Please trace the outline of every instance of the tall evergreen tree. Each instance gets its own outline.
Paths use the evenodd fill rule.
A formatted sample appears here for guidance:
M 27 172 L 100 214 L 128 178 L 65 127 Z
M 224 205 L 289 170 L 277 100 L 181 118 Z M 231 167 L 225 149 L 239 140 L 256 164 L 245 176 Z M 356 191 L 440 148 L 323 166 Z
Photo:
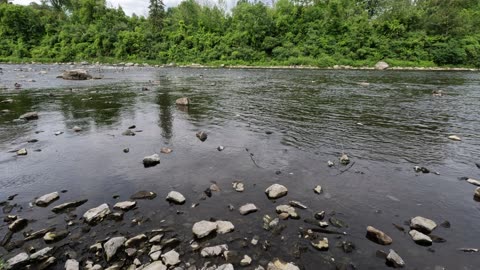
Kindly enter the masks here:
M 165 15 L 165 6 L 162 0 L 150 0 L 149 11 L 149 20 L 152 26 L 155 28 L 161 29 L 163 24 L 163 20 Z

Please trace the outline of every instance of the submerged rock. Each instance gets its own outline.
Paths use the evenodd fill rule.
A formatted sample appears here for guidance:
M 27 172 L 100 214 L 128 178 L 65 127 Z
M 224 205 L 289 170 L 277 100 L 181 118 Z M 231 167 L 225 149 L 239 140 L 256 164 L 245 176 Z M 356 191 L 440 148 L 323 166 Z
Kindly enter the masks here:
M 193 234 L 198 238 L 202 238 L 217 230 L 217 223 L 204 220 L 197 222 L 193 225 L 192 230 Z
M 429 169 L 425 167 L 415 166 L 414 169 L 415 172 L 420 173 L 420 172 L 423 173 L 430 173 L 430 170 Z
M 181 97 L 183 98 L 178 98 L 175 103 L 177 104 L 175 105 L 188 106 L 190 103 L 190 99 L 186 97 Z
M 415 230 L 411 230 L 409 233 L 410 237 L 411 236 L 415 243 L 420 244 L 418 245 L 428 246 L 432 245 L 432 239 L 428 236 L 420 232 Z
M 178 204 L 184 204 L 186 200 L 184 196 L 180 193 L 176 191 L 172 191 L 170 192 L 169 192 L 166 198 L 167 201 L 172 202 Z
M 155 198 L 156 197 L 156 193 L 155 192 L 147 191 L 138 191 L 137 193 L 133 194 L 130 198 L 133 200 L 144 199 L 148 199 L 150 200 Z
M 165 148 L 161 148 L 160 152 L 164 154 L 169 154 L 173 152 L 173 150 L 169 148 L 163 147 Z
M 82 205 L 88 201 L 87 199 L 83 199 L 85 200 L 74 201 L 61 204 L 52 208 L 52 211 L 55 213 L 59 213 L 68 209 L 76 208 L 77 207 Z
M 30 112 L 26 113 L 20 116 L 19 119 L 30 120 L 37 120 L 39 117 L 37 112 Z
M 108 205 L 107 204 L 103 204 L 95 208 L 93 208 L 84 213 L 83 217 L 86 223 L 93 224 L 101 221 L 111 212 Z
M 240 207 L 239 210 L 240 214 L 245 215 L 258 211 L 258 209 L 253 203 L 249 203 Z
M 288 189 L 284 186 L 279 184 L 273 184 L 265 190 L 265 192 L 267 195 L 269 199 L 276 199 L 280 198 L 284 196 L 288 193 Z
M 386 260 L 393 265 L 394 268 L 402 268 L 405 266 L 405 262 L 403 260 L 394 250 L 390 249 L 389 253 L 387 256 Z
M 126 201 L 122 202 L 119 202 L 115 204 L 113 208 L 115 209 L 124 210 L 122 211 L 127 211 L 135 207 L 136 206 L 136 202 L 134 201 Z
M 204 142 L 207 138 L 208 137 L 207 133 L 203 132 L 205 131 L 201 131 L 197 133 L 196 132 L 196 136 L 200 141 Z
M 312 246 L 321 251 L 325 251 L 329 249 L 329 243 L 327 238 L 323 238 L 322 240 L 319 240 L 315 242 L 311 241 Z
M 221 245 L 219 245 L 210 247 L 206 247 L 201 250 L 201 256 L 204 257 L 210 257 L 217 256 L 221 255 L 224 251 L 228 251 L 228 246 L 225 244 Z
M 57 192 L 53 192 L 42 196 L 37 199 L 36 198 L 35 204 L 38 206 L 45 207 L 49 205 L 52 202 L 58 199 L 59 197 L 59 193 Z
M 65 80 L 85 80 L 92 79 L 92 77 L 86 70 L 82 69 L 76 69 L 72 70 L 66 71 L 62 74 L 62 78 Z
M 110 261 L 115 254 L 116 254 L 118 249 L 125 243 L 126 239 L 126 238 L 122 236 L 120 237 L 114 237 L 108 240 L 103 246 L 105 253 L 107 261 Z
M 367 229 L 367 238 L 374 242 L 375 242 L 382 245 L 389 245 L 393 242 L 392 238 L 383 232 L 371 226 L 368 226 Z
M 144 157 L 143 162 L 144 167 L 148 167 L 157 166 L 155 165 L 160 164 L 160 158 L 158 154 L 152 154 L 154 155 Z
M 410 228 L 413 229 L 429 234 L 431 232 L 437 227 L 437 225 L 434 221 L 423 217 L 418 216 L 416 217 L 411 219 L 410 224 Z
M 302 203 L 297 201 L 290 201 L 289 204 L 290 206 L 295 207 L 301 209 L 307 209 L 308 207 Z

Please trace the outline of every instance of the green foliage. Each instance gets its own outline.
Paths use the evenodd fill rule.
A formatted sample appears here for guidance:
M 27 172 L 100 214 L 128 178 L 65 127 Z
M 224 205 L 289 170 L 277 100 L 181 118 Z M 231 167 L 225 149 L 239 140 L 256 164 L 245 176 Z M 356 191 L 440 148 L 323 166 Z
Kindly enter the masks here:
M 144 61 L 154 63 L 185 63 L 263 65 L 305 65 L 314 66 L 353 65 L 374 65 L 378 60 L 385 59 L 392 65 L 411 66 L 430 66 L 435 65 L 480 67 L 480 1 L 472 0 L 278 0 L 272 7 L 260 1 L 241 0 L 231 10 L 227 10 L 221 1 L 216 5 L 202 5 L 195 0 L 185 0 L 177 6 L 166 10 L 162 0 L 150 0 L 148 17 L 126 16 L 122 9 L 109 7 L 106 0 L 44 0 L 39 4 L 33 3 L 28 6 L 9 4 L 0 4 L 0 59 L 26 59 L 60 61 L 93 60 L 112 61 Z

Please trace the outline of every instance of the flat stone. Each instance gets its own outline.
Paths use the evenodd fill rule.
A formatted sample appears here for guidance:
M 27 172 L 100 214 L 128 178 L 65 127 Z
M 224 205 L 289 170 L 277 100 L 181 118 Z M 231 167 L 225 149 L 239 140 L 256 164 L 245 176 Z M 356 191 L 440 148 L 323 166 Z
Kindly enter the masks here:
M 266 189 L 265 193 L 266 193 L 269 199 L 276 199 L 280 198 L 284 196 L 288 193 L 288 189 L 284 186 L 279 184 L 274 184 L 272 185 Z
M 155 261 L 145 266 L 142 270 L 167 270 L 167 267 L 160 261 Z
M 405 266 L 405 262 L 403 260 L 394 250 L 390 249 L 389 253 L 387 256 L 387 261 L 391 263 L 394 267 L 395 268 L 402 268 Z
M 301 209 L 307 209 L 308 207 L 304 204 L 298 201 L 290 201 L 289 204 L 290 206 Z
M 27 113 L 26 113 L 20 116 L 19 119 L 30 120 L 35 120 L 39 118 L 38 113 L 36 112 L 29 112 Z
M 95 208 L 93 208 L 84 213 L 83 217 L 86 223 L 92 224 L 101 221 L 111 212 L 108 205 L 107 204 L 103 204 Z
M 28 220 L 23 218 L 18 218 L 8 226 L 9 230 L 13 232 L 17 232 L 25 228 L 28 224 Z
M 383 232 L 371 226 L 368 226 L 367 229 L 367 238 L 379 244 L 384 245 L 389 245 L 393 242 L 392 238 Z
M 298 214 L 296 212 L 295 208 L 292 207 L 288 205 L 280 205 L 276 207 L 276 211 L 279 215 L 280 214 L 284 213 L 288 215 L 287 218 L 289 217 L 294 219 L 298 219 L 300 218 Z
M 132 200 L 145 199 L 153 199 L 158 195 L 154 192 L 148 191 L 140 191 L 134 194 L 130 197 Z
M 473 178 L 468 178 L 466 181 L 471 184 L 478 186 L 480 186 L 480 182 L 479 180 L 471 179 Z
M 164 235 L 162 234 L 158 234 L 160 235 L 156 235 L 149 240 L 149 243 L 160 243 Z
M 186 97 L 183 97 L 176 100 L 176 105 L 187 106 L 190 104 L 190 99 Z
M 46 247 L 34 253 L 30 256 L 30 260 L 35 261 L 40 261 L 49 258 L 51 253 L 53 249 L 54 248 L 48 247 Z
M 35 204 L 38 206 L 45 207 L 49 205 L 52 202 L 58 199 L 59 197 L 59 193 L 57 192 L 51 192 L 53 193 L 46 194 L 36 199 Z
M 125 243 L 126 239 L 125 237 L 121 236 L 119 237 L 114 237 L 105 242 L 103 246 L 105 253 L 107 261 L 110 261 L 115 255 L 120 247 Z
M 162 247 L 158 245 L 153 245 L 150 250 L 149 255 L 150 257 L 153 261 L 157 261 L 159 259 L 162 252 L 162 250 L 161 252 Z
M 455 141 L 459 141 L 463 140 L 459 137 L 455 135 L 450 135 L 452 136 L 448 136 L 448 139 Z
M 82 205 L 88 201 L 87 199 L 83 199 L 85 200 L 74 201 L 61 204 L 52 208 L 52 211 L 55 213 L 60 213 L 68 209 L 72 209 Z
M 249 203 L 240 207 L 239 210 L 240 214 L 245 215 L 258 211 L 258 209 L 253 203 Z
M 160 164 L 160 158 L 158 154 L 154 154 L 149 156 L 144 157 L 143 162 L 144 167 L 152 167 L 158 165 L 156 164 Z
M 119 202 L 115 204 L 113 208 L 115 209 L 124 210 L 122 211 L 127 211 L 135 207 L 136 206 L 136 202 L 134 201 L 126 201 L 122 202 Z
M 250 258 L 248 255 L 244 255 L 243 259 L 240 261 L 240 265 L 243 266 L 247 266 L 251 264 L 252 262 L 251 256 Z
M 6 266 L 5 264 L 6 269 L 15 269 L 26 264 L 27 264 L 28 260 L 29 260 L 29 256 L 27 253 L 23 252 L 23 253 L 18 254 L 15 256 L 6 261 Z
M 172 202 L 178 204 L 184 204 L 186 200 L 184 196 L 180 193 L 176 191 L 170 191 L 167 196 L 166 199 L 167 201 Z
M 52 243 L 57 242 L 65 238 L 70 234 L 69 231 L 65 230 L 59 230 L 61 231 L 48 232 L 44 235 L 43 240 L 44 238 L 45 243 L 49 244 Z
M 410 224 L 410 228 L 422 232 L 429 234 L 431 232 L 437 227 L 437 225 L 434 221 L 423 217 L 418 216 L 416 217 L 411 219 Z
M 268 263 L 267 268 L 267 270 L 300 270 L 300 268 L 293 263 L 289 262 L 291 263 L 284 262 L 278 259 Z
M 233 231 L 235 227 L 234 226 L 230 221 L 216 221 L 217 227 L 216 232 L 220 234 L 225 234 Z
M 65 270 L 79 270 L 79 262 L 74 259 L 68 259 L 65 264 Z
M 140 234 L 136 236 L 129 239 L 125 242 L 125 245 L 127 248 L 136 247 L 143 245 L 147 240 L 148 239 L 146 235 L 144 234 Z
M 217 256 L 221 255 L 224 251 L 228 251 L 228 246 L 225 244 L 221 245 L 219 245 L 210 247 L 206 247 L 201 250 L 201 256 L 204 257 L 210 257 Z
M 179 260 L 180 254 L 174 250 L 170 250 L 170 251 L 162 255 L 161 255 L 163 263 L 168 266 L 173 266 L 179 264 L 180 262 L 180 258 Z
M 410 237 L 411 236 L 415 243 L 420 244 L 418 245 L 428 246 L 432 245 L 432 239 L 428 236 L 420 232 L 415 230 L 411 230 L 409 233 Z
M 217 223 L 204 220 L 202 221 L 197 222 L 193 225 L 192 230 L 193 234 L 198 238 L 202 238 L 217 230 Z
M 311 243 L 313 247 L 314 247 L 318 250 L 323 251 L 325 251 L 329 249 L 329 243 L 327 238 L 323 238 L 322 240 L 319 240 L 315 242 L 312 241 Z
M 19 149 L 16 153 L 17 155 L 22 156 L 27 155 L 28 153 L 26 148 L 21 148 L 23 149 Z

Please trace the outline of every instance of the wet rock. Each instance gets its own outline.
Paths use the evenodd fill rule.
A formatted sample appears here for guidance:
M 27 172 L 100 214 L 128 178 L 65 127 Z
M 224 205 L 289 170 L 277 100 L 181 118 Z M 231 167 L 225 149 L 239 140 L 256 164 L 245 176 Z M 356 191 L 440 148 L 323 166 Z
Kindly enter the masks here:
M 423 217 L 418 216 L 416 217 L 411 219 L 410 224 L 410 228 L 422 232 L 429 234 L 431 232 L 437 227 L 437 225 L 434 221 Z
M 251 256 L 250 258 L 248 255 L 244 255 L 243 259 L 240 261 L 240 265 L 243 266 L 247 266 L 251 264 L 252 262 Z
M 150 250 L 149 254 L 150 258 L 154 261 L 157 261 L 159 259 L 162 252 L 161 251 L 162 247 L 158 245 L 153 245 Z
M 210 257 L 217 256 L 221 255 L 224 251 L 228 251 L 228 246 L 225 244 L 221 245 L 219 245 L 210 247 L 206 247 L 201 250 L 201 256 L 204 257 Z
M 37 120 L 39 117 L 37 112 L 30 112 L 26 113 L 20 116 L 19 119 L 30 120 Z
M 106 242 L 104 243 L 103 248 L 104 249 L 107 261 L 110 261 L 115 255 L 120 247 L 125 243 L 126 239 L 126 238 L 122 236 L 120 237 L 114 237 L 110 239 Z
M 54 132 L 54 135 L 57 136 L 58 136 L 64 133 L 65 132 L 59 131 Z
M 317 194 L 321 194 L 322 190 L 322 187 L 319 185 L 318 185 L 314 188 L 314 192 Z
M 35 204 L 38 206 L 45 207 L 49 205 L 52 202 L 58 199 L 59 197 L 59 193 L 57 192 L 53 192 L 42 196 L 37 199 L 36 198 Z
M 100 222 L 111 212 L 108 205 L 107 204 L 103 204 L 95 208 L 93 208 L 84 213 L 83 217 L 86 223 L 93 224 L 99 222 Z
M 374 67 L 377 70 L 385 70 L 389 68 L 389 64 L 383 61 L 380 61 L 376 63 Z
M 83 130 L 82 128 L 78 126 L 75 126 L 71 129 L 75 132 L 79 132 Z
M 158 165 L 156 164 L 160 164 L 160 158 L 158 154 L 154 154 L 149 156 L 144 157 L 143 162 L 144 167 L 152 167 Z
M 27 149 L 23 148 L 19 150 L 16 152 L 16 154 L 21 156 L 26 155 L 28 154 Z
M 288 193 L 288 189 L 284 186 L 279 184 L 274 184 L 272 185 L 266 189 L 265 193 L 266 193 L 269 199 L 276 199 L 280 198 L 284 196 Z
M 48 232 L 44 235 L 43 240 L 44 238 L 45 243 L 49 244 L 52 243 L 57 242 L 65 238 L 69 235 L 69 232 L 66 230 L 60 230 L 62 231 L 54 232 Z
M 184 196 L 180 193 L 176 191 L 172 191 L 170 192 L 169 192 L 166 198 L 167 201 L 172 202 L 178 204 L 184 204 L 186 200 Z
M 463 140 L 459 137 L 455 135 L 450 135 L 452 136 L 448 136 L 448 139 L 455 141 L 459 141 Z
M 466 181 L 471 184 L 473 185 L 480 186 L 480 181 L 478 180 L 473 179 L 471 178 L 467 178 L 467 179 Z
M 319 226 L 322 228 L 325 228 L 329 226 L 330 225 L 326 222 L 319 222 Z
M 340 163 L 344 165 L 348 165 L 350 162 L 349 158 L 346 154 L 342 154 L 339 160 L 340 160 Z
M 325 216 L 325 211 L 320 211 L 322 212 L 318 212 L 314 214 L 314 218 L 318 220 L 323 220 Z
M 173 150 L 169 148 L 163 147 L 165 148 L 161 148 L 160 152 L 164 154 L 169 154 L 173 152 Z
M 40 261 L 49 258 L 51 253 L 52 253 L 53 249 L 54 248 L 48 247 L 46 247 L 34 253 L 30 256 L 30 260 L 33 261 Z
M 371 226 L 368 226 L 367 229 L 367 238 L 374 242 L 375 242 L 382 245 L 389 245 L 393 242 L 392 238 L 383 232 Z
M 208 137 L 207 133 L 206 133 L 202 131 L 201 131 L 197 133 L 196 132 L 196 136 L 200 141 L 204 142 L 207 138 Z
M 134 136 L 136 135 L 135 132 L 129 129 L 128 129 L 121 134 L 124 136 Z
M 113 208 L 115 209 L 124 210 L 122 211 L 127 211 L 135 207 L 136 206 L 136 202 L 134 201 L 126 201 L 122 202 L 119 202 L 115 204 Z
M 145 266 L 142 270 L 167 270 L 167 267 L 160 261 L 155 261 Z
M 276 218 L 274 219 L 268 215 L 265 215 L 263 218 L 263 223 L 264 221 L 263 228 L 266 230 L 270 230 L 276 227 L 279 223 L 279 218 Z
M 290 263 L 284 262 L 278 259 L 268 263 L 267 268 L 267 270 L 300 270 L 300 268 L 294 264 L 292 263 Z
M 327 238 L 322 238 L 324 239 L 320 240 L 313 242 L 313 241 L 311 242 L 312 246 L 316 248 L 316 249 L 321 251 L 325 251 L 329 249 L 329 243 Z
M 190 103 L 190 99 L 186 97 L 182 97 L 182 98 L 177 99 L 175 103 L 176 103 L 176 105 L 184 106 L 188 106 Z
M 34 232 L 30 234 L 26 235 L 25 240 L 25 241 L 29 241 L 35 239 L 41 238 L 47 233 L 54 230 L 54 228 L 47 228 L 49 229 L 44 229 L 37 231 Z
M 92 79 L 92 77 L 86 70 L 82 69 L 73 69 L 75 70 L 70 70 L 66 71 L 62 74 L 62 78 L 65 80 L 85 80 Z
M 112 212 L 108 214 L 107 217 L 110 220 L 118 221 L 122 221 L 123 219 L 124 213 L 122 212 Z
M 423 246 L 430 246 L 432 243 L 432 239 L 428 236 L 420 232 L 415 230 L 411 230 L 409 233 L 410 237 L 411 236 L 415 243 L 416 243 Z
M 414 169 L 415 172 L 420 173 L 430 173 L 430 170 L 424 167 L 415 166 Z
M 172 250 L 162 255 L 162 260 L 166 266 L 172 266 L 176 265 L 180 263 L 180 258 L 179 260 L 180 255 L 174 250 Z
M 355 246 L 352 242 L 348 241 L 342 241 L 340 244 L 340 246 L 345 253 L 349 253 L 353 252 L 354 249 L 355 251 Z
M 37 269 L 40 270 L 48 269 L 56 263 L 56 258 L 52 256 L 37 265 Z
M 139 191 L 131 196 L 130 198 L 133 200 L 145 199 L 149 199 L 149 200 L 153 199 L 157 196 L 155 192 L 147 191 Z
M 240 207 L 239 210 L 240 214 L 245 215 L 258 211 L 258 209 L 253 203 L 249 203 Z
M 475 248 L 460 248 L 459 250 L 463 252 L 470 253 L 475 253 L 479 252 L 479 249 Z
M 287 205 L 280 205 L 276 207 L 276 212 L 279 214 L 283 214 L 281 213 L 287 214 L 287 218 L 289 217 L 294 219 L 298 219 L 300 218 L 298 214 L 296 213 L 295 208 L 292 207 Z
M 129 153 L 129 148 L 126 148 L 124 149 L 123 150 L 124 153 Z
M 388 262 L 392 264 L 394 268 L 402 268 L 405 266 L 405 262 L 403 260 L 394 250 L 390 249 L 389 254 L 388 254 L 386 259 L 387 261 Z
M 159 234 L 154 236 L 149 240 L 149 243 L 160 243 L 164 235 L 163 234 Z
M 348 227 L 348 225 L 343 221 L 334 217 L 330 217 L 329 220 L 330 224 L 335 227 L 340 228 Z
M 232 184 L 234 190 L 238 192 L 243 192 L 244 190 L 244 184 L 240 181 L 234 181 Z
M 219 234 L 225 234 L 233 231 L 235 227 L 234 226 L 230 221 L 217 221 L 215 222 L 217 226 L 216 232 Z
M 327 163 L 328 167 L 332 167 L 335 166 L 335 163 L 329 160 Z
M 8 269 L 18 269 L 23 266 L 27 264 L 29 259 L 29 255 L 27 253 L 23 252 L 23 253 L 18 254 L 15 256 L 6 261 L 5 268 Z
M 290 206 L 301 209 L 307 209 L 308 207 L 300 202 L 296 201 L 290 201 L 289 204 Z
M 80 269 L 79 264 L 79 262 L 74 259 L 68 259 L 65 264 L 65 270 L 78 270 Z
M 197 222 L 193 225 L 192 230 L 193 234 L 198 238 L 202 238 L 217 230 L 217 223 L 204 220 Z
M 480 186 L 478 189 L 477 187 L 474 194 L 474 198 L 478 201 L 480 201 Z
M 52 211 L 55 213 L 60 213 L 69 209 L 72 209 L 82 205 L 88 201 L 87 199 L 83 199 L 85 200 L 74 201 L 61 204 L 52 208 Z
M 148 239 L 146 235 L 144 234 L 140 234 L 136 236 L 129 239 L 125 242 L 125 246 L 128 248 L 137 247 L 142 246 Z
M 449 221 L 445 221 L 441 223 L 440 226 L 444 228 L 450 228 L 451 227 L 451 223 Z
M 219 151 L 223 151 L 225 148 L 225 147 L 220 145 L 220 146 L 217 147 L 218 152 Z
M 26 219 L 21 218 L 17 219 L 8 226 L 9 230 L 13 232 L 17 232 L 23 229 L 28 225 L 28 220 Z

